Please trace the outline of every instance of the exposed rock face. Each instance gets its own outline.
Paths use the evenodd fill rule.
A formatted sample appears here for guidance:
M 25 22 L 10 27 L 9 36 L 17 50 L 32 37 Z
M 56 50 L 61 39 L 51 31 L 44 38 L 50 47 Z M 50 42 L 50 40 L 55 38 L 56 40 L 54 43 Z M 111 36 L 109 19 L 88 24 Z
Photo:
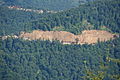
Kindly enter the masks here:
M 106 41 L 112 39 L 114 39 L 116 35 L 117 37 L 118 35 L 110 33 L 110 32 L 98 30 L 86 30 L 81 32 L 83 33 L 79 35 L 75 35 L 69 32 L 63 31 L 45 31 L 35 30 L 31 33 L 23 33 L 18 37 L 21 38 L 22 38 L 26 40 L 39 40 L 37 39 L 42 40 L 50 40 L 50 41 L 54 40 L 58 40 L 64 44 L 73 44 L 71 43 L 78 44 L 86 44 L 84 43 L 90 44 L 97 43 L 98 39 L 100 41 Z
M 101 41 L 105 41 L 116 38 L 114 37 L 115 35 L 118 36 L 115 34 L 113 34 L 107 31 L 95 30 L 86 30 L 81 32 L 83 33 L 79 35 L 77 35 L 79 39 L 79 42 L 78 43 L 82 44 L 86 43 L 90 44 L 99 42 L 98 41 L 98 39 L 101 43 Z

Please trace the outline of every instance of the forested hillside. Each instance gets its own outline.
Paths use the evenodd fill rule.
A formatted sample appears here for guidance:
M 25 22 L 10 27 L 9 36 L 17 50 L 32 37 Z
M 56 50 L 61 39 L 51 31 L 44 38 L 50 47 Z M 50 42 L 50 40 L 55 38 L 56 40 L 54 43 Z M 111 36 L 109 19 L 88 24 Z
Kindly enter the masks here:
M 77 8 L 73 9 L 63 12 L 56 14 L 51 15 L 41 19 L 32 22 L 32 27 L 35 29 L 49 30 L 53 30 L 55 29 L 56 31 L 56 27 L 60 30 L 64 30 L 75 33 L 76 34 L 82 31 L 82 30 L 91 29 L 100 29 L 116 32 L 118 32 L 119 34 L 120 30 L 120 26 L 119 28 L 120 22 L 120 13 L 119 15 L 120 11 L 120 1 L 118 0 L 104 0 L 106 1 L 102 0 L 104 1 L 97 1 L 89 3 L 82 5 L 81 5 Z
M 38 14 L 33 12 L 29 12 L 14 10 L 13 8 L 13 10 L 6 8 L 8 7 L 2 6 L 0 8 L 0 35 L 8 35 L 9 33 L 9 35 L 13 33 L 14 34 L 16 34 L 21 31 L 24 31 L 24 28 L 27 22 L 28 23 L 31 21 L 38 19 L 47 15 L 49 14 L 44 13 L 46 14 Z M 29 30 L 28 28 L 27 30 Z M 30 29 L 30 26 L 29 27 Z
M 80 4 L 86 3 L 88 1 L 94 1 L 92 0 L 1 0 L 5 2 L 4 5 L 16 5 L 27 8 L 38 8 L 52 10 L 58 10 L 56 11 L 60 10 L 63 10 L 70 9 L 70 8 L 78 6 Z
M 82 2 L 77 8 L 71 8 L 72 7 L 76 6 L 78 0 L 0 0 L 0 76 L 0 80 L 53 80 L 120 80 L 120 36 L 119 38 L 120 32 L 120 0 L 98 0 L 91 2 L 85 2 L 89 0 Z M 71 35 L 78 36 L 79 34 L 82 41 L 88 40 L 92 40 L 95 38 L 97 43 L 91 44 L 84 42 L 84 44 L 62 44 L 51 34 L 57 35 L 58 38 L 60 38 L 60 34 L 64 39 L 67 36 L 63 36 L 60 32 L 69 33 L 68 40 L 72 39 Z M 8 9 L 7 6 L 9 5 L 14 6 L 20 6 L 24 8 L 36 9 L 45 7 L 47 10 L 49 6 L 49 9 L 58 10 L 64 10 L 69 8 L 71 9 L 65 11 L 61 11 L 57 13 L 48 14 L 48 13 L 39 14 L 31 12 L 20 11 L 13 9 Z M 9 37 L 5 39 L 1 39 L 5 35 L 19 37 L 21 38 L 17 38 Z M 50 35 L 55 39 L 50 41 Z M 110 36 L 109 41 L 104 39 L 108 38 Z M 78 43 L 78 38 L 74 40 Z M 41 39 L 39 38 L 48 37 L 45 39 Z M 108 34 L 100 34 L 104 32 Z M 100 41 L 102 38 L 103 42 Z M 37 35 L 39 39 L 36 38 Z M 115 39 L 110 39 L 111 37 Z M 92 37 L 89 36 L 92 34 Z M 86 37 L 84 38 L 86 39 L 82 38 L 81 37 Z M 43 32 L 43 34 L 39 33 Z M 31 38 L 31 40 L 27 39 Z
M 9 39 L 2 41 L 2 46 L 0 52 L 0 79 L 3 80 L 16 80 L 16 78 L 19 80 L 92 80 L 119 80 L 120 78 L 120 71 L 119 73 L 120 65 L 120 38 L 119 38 L 115 40 L 103 43 L 99 43 L 94 45 L 87 45 L 87 44 L 80 46 L 82 45 L 62 45 L 61 43 L 54 41 L 56 42 L 44 41 L 28 41 L 17 39 L 13 39 L 9 38 Z
M 24 31 L 31 31 L 36 29 L 45 30 L 63 30 L 71 32 L 77 34 L 81 32 L 83 30 L 96 29 L 103 30 L 107 30 L 112 32 L 116 32 L 119 33 L 120 31 L 120 26 L 119 28 L 120 22 L 120 1 L 118 0 L 105 0 L 101 1 L 98 1 L 92 2 L 82 5 L 81 5 L 77 8 L 75 8 L 65 11 L 54 14 L 48 14 L 44 17 L 37 17 L 31 21 L 32 20 L 28 20 L 26 18 L 29 18 L 30 19 L 37 15 L 38 16 L 38 14 L 33 13 L 28 13 L 22 14 L 22 16 L 26 14 L 29 16 L 21 17 L 20 13 L 23 13 L 21 12 L 17 14 L 17 11 L 16 14 L 11 14 L 14 13 L 15 13 L 15 11 L 8 10 L 4 8 L 1 8 L 0 18 L 0 22 L 1 26 L 0 25 L 1 35 L 4 34 L 3 31 L 5 32 L 6 36 L 7 35 L 12 33 L 9 31 L 6 30 L 11 29 L 11 27 L 13 27 L 12 31 L 13 30 L 17 32 Z M 20 18 L 20 21 L 18 22 L 8 24 L 12 19 L 17 20 L 15 19 L 19 20 Z M 23 20 L 22 22 L 27 23 L 25 24 L 22 23 L 22 27 L 18 26 L 21 20 Z M 10 17 L 12 16 L 17 16 L 15 17 Z M 27 22 L 24 21 L 25 18 Z M 3 21 L 4 23 L 6 25 L 3 25 Z M 11 32 L 13 33 L 15 33 L 16 32 Z M 1 15 L 5 14 L 4 15 L 4 16 Z M 34 14 L 34 16 L 30 16 L 33 15 Z M 6 26 L 7 28 L 4 27 Z M 9 11 L 9 13 L 7 12 Z M 8 15 L 10 16 L 7 16 Z M 4 28 L 6 29 L 3 29 Z

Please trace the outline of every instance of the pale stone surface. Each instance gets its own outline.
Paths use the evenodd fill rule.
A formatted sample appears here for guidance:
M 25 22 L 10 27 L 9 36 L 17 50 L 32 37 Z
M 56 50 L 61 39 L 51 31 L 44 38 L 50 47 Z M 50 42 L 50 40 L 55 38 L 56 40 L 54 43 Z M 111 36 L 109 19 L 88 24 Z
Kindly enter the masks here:
M 31 33 L 25 33 L 25 32 L 20 35 L 19 38 L 22 38 L 26 40 L 26 39 L 31 40 L 38 40 L 36 39 L 43 40 L 50 40 L 50 41 L 54 40 L 58 40 L 64 44 L 72 44 L 70 43 L 79 44 L 86 44 L 84 43 L 91 44 L 96 43 L 99 41 L 97 40 L 102 41 L 106 41 L 112 39 L 114 39 L 114 36 L 117 34 L 113 34 L 107 31 L 97 30 L 86 30 L 82 31 L 82 33 L 78 35 L 75 35 L 69 32 L 63 31 L 45 31 L 35 30 Z

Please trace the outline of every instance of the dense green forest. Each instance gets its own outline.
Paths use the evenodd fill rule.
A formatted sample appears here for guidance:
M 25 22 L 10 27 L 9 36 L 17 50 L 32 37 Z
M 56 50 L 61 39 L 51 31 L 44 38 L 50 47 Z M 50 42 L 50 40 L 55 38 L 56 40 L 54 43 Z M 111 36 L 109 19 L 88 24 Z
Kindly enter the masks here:
M 40 40 L 32 40 L 32 41 L 20 39 L 8 38 L 4 40 L 3 41 L 0 37 L 0 80 L 56 80 L 120 80 L 120 37 L 116 38 L 116 39 L 105 42 L 99 42 L 95 44 L 90 44 L 76 45 L 78 44 L 64 45 L 62 44 L 58 41 L 52 41 L 52 42 L 48 40 L 44 41 Z M 71 32 L 75 34 L 79 34 L 83 30 L 97 29 L 100 30 L 106 30 L 111 32 L 120 34 L 120 1 L 118 0 L 84 0 L 84 4 L 80 4 L 77 8 L 72 8 L 70 7 L 74 7 L 78 5 L 78 3 L 73 1 L 80 1 L 78 0 L 23 0 L 0 0 L 6 2 L 5 5 L 0 5 L 0 36 L 1 36 L 6 35 L 10 35 L 19 34 L 20 31 L 24 31 L 29 32 L 33 30 L 49 30 L 47 31 L 56 30 L 62 30 Z M 35 9 L 44 7 L 45 5 L 47 10 L 49 6 L 51 7 L 48 9 L 59 10 L 65 10 L 54 14 L 42 13 L 44 14 L 39 14 L 31 12 L 27 12 L 15 10 L 11 10 L 6 7 L 6 5 L 18 5 L 27 8 Z M 90 2 L 86 3 L 86 1 L 92 1 L 94 2 Z M 38 5 L 39 1 L 42 3 Z M 52 6 L 50 6 L 52 4 L 56 4 Z M 70 4 L 71 2 L 75 4 Z M 59 8 L 61 5 L 63 7 Z M 68 8 L 72 9 L 67 10 Z M 46 6 L 46 2 L 48 5 Z M 55 6 L 58 5 L 58 7 L 57 7 Z M 58 3 L 60 4 L 59 6 Z
M 56 11 L 63 10 L 70 9 L 70 8 L 78 6 L 80 4 L 87 3 L 85 2 L 91 1 L 95 1 L 93 0 L 1 0 L 5 2 L 4 5 L 16 5 L 21 6 L 27 8 L 36 8 L 37 9 L 38 8 L 52 10 L 58 10 Z
M 43 17 L 39 17 L 39 15 L 34 13 L 26 13 L 18 11 L 14 11 L 8 10 L 5 8 L 1 8 L 0 11 L 1 12 L 0 15 L 1 19 L 0 17 L 0 35 L 6 34 L 6 35 L 17 32 L 24 31 L 31 31 L 36 29 L 45 30 L 63 30 L 71 32 L 77 34 L 81 32 L 83 30 L 90 29 L 94 29 L 107 30 L 112 32 L 116 32 L 119 33 L 120 31 L 120 26 L 119 28 L 120 22 L 120 1 L 118 0 L 104 0 L 102 1 L 96 1 L 80 5 L 78 8 L 74 8 L 66 11 L 55 13 L 57 14 L 46 14 L 46 16 L 40 15 Z M 19 22 L 12 23 L 11 21 L 14 20 Z M 12 28 L 13 32 L 7 30 L 11 29 Z M 11 17 L 14 16 L 16 17 Z M 101 27 L 104 26 L 106 27 Z M 16 14 L 13 14 L 14 13 Z M 25 22 L 26 21 L 28 22 Z M 20 23 L 21 22 L 23 23 Z M 8 24 L 9 23 L 11 24 Z M 21 25 L 23 26 L 20 26 Z
M 48 41 L 26 41 L 18 39 L 14 39 L 10 38 L 6 40 L 1 41 L 2 45 L 0 52 L 0 79 L 3 80 L 16 80 L 16 78 L 19 80 L 119 80 L 120 78 L 119 74 L 120 64 L 120 38 L 116 39 L 116 40 L 100 43 L 93 45 L 86 45 L 88 44 L 80 45 L 64 45 L 60 43 L 57 41 L 52 42 Z
M 4 6 L 1 6 L 0 9 L 0 35 L 5 35 L 12 34 L 12 33 L 16 34 L 21 31 L 24 31 L 24 26 L 31 21 L 41 18 L 49 14 L 43 13 L 45 14 L 40 14 L 32 12 L 27 12 L 15 10 L 11 10 Z M 29 30 L 28 27 L 27 29 Z
M 102 0 L 104 1 L 97 1 L 89 3 L 82 5 L 81 5 L 77 8 L 73 9 L 63 12 L 56 14 L 51 15 L 44 18 L 40 19 L 36 21 L 31 22 L 33 28 L 35 29 L 50 30 L 54 30 L 55 27 L 59 27 L 63 30 L 75 33 L 76 34 L 82 31 L 82 30 L 91 29 L 103 29 L 102 26 L 106 26 L 106 30 L 108 30 L 114 32 L 118 32 L 119 34 L 120 30 L 120 26 L 119 28 L 120 22 L 120 1 L 118 0 L 104 0 L 106 1 Z

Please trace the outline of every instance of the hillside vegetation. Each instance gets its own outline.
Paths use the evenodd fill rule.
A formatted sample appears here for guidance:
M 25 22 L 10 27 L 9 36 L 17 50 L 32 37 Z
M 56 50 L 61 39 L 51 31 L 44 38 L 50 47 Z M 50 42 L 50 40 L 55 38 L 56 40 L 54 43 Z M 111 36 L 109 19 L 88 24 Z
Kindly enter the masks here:
M 33 20 L 34 20 L 38 19 L 47 15 L 46 13 L 44 14 L 40 14 L 32 12 L 19 11 L 19 10 L 10 9 L 6 6 L 5 8 L 5 6 L 1 6 L 0 9 L 0 35 L 17 34 L 21 31 L 24 31 L 25 28 L 24 28 L 26 24 L 27 23 Z M 28 32 L 30 27 L 30 25 L 27 29 Z
M 97 29 L 100 30 L 104 28 L 101 26 L 105 26 L 104 30 L 105 29 L 113 32 L 118 32 L 119 34 L 120 30 L 120 26 L 119 28 L 120 20 L 119 22 L 120 18 L 120 1 L 118 0 L 104 0 L 106 1 L 102 0 L 104 1 L 97 1 L 89 3 L 82 5 L 81 5 L 77 8 L 73 9 L 63 12 L 51 15 L 41 19 L 31 22 L 32 26 L 32 28 L 36 29 L 47 30 L 52 30 L 56 27 L 63 27 L 62 30 L 68 31 L 76 34 L 80 33 L 83 30 Z
M 29 12 L 12 9 L 12 10 L 7 8 L 8 5 L 13 6 L 17 6 L 18 5 L 24 8 L 31 6 L 27 9 L 33 9 L 37 11 L 36 6 L 40 7 L 43 3 L 46 7 L 45 8 L 49 7 L 49 3 L 47 7 L 44 3 L 44 1 L 49 1 L 50 4 L 59 3 L 62 7 L 59 9 L 63 9 L 64 5 L 66 5 L 64 9 L 68 7 L 67 4 L 72 5 L 64 1 L 76 1 L 78 0 L 21 0 L 0 0 L 0 75 L 0 80 L 53 80 L 120 80 L 120 36 L 119 38 L 120 30 L 120 0 L 99 0 L 78 5 L 80 7 L 73 8 L 65 11 L 61 11 L 57 13 L 53 14 L 44 13 L 42 14 L 38 14 L 33 12 Z M 75 40 L 75 42 L 69 45 L 60 44 L 66 42 L 66 40 Z M 84 45 L 76 44 L 81 40 L 79 39 L 83 39 Z M 37 2 L 42 1 L 41 5 L 37 6 Z M 53 8 L 59 10 L 56 6 Z M 54 5 L 50 7 L 52 10 Z M 88 45 L 88 41 L 92 41 L 91 42 Z M 60 4 L 63 1 L 65 4 Z M 56 39 L 51 41 L 50 39 Z M 92 43 L 96 43 L 93 45 Z M 6 3 L 1 2 L 2 1 Z M 59 40 L 60 38 L 61 42 Z
M 89 45 L 85 44 L 81 46 L 82 45 L 63 45 L 60 43 L 56 41 L 51 42 L 49 41 L 41 41 L 37 40 L 32 41 L 28 41 L 17 39 L 8 38 L 8 39 L 2 41 L 1 40 L 2 44 L 0 52 L 0 79 L 5 80 L 16 80 L 16 78 L 19 80 L 70 80 L 91 80 L 89 79 L 96 80 L 97 77 L 97 80 L 119 80 L 120 78 L 119 74 L 120 64 L 120 38 L 116 39 L 112 41 L 99 43 L 94 45 Z
M 71 32 L 75 34 L 78 34 L 82 32 L 80 31 L 87 30 L 95 29 L 102 30 L 106 30 L 111 32 L 115 32 L 119 33 L 120 31 L 120 26 L 119 28 L 120 22 L 120 2 L 119 0 L 104 0 L 102 1 L 96 1 L 88 3 L 81 5 L 77 8 L 72 9 L 65 11 L 54 14 L 46 14 L 46 16 L 42 16 L 42 17 L 37 16 L 38 14 L 29 13 L 21 14 L 19 14 L 23 12 L 18 13 L 12 10 L 8 10 L 9 9 L 3 8 L 0 9 L 2 13 L 0 13 L 0 17 L 3 17 L 1 18 L 0 19 L 0 31 L 1 29 L 0 33 L 1 35 L 6 34 L 6 35 L 17 32 L 24 31 L 31 31 L 37 29 L 49 31 L 52 30 L 63 30 Z M 11 22 L 12 19 L 16 20 L 20 20 L 19 22 L 12 23 Z M 13 31 L 7 31 L 12 28 Z M 35 17 L 35 16 L 37 17 L 35 19 L 31 19 L 33 18 Z M 26 16 L 24 17 L 20 17 L 24 15 Z M 27 17 L 25 14 L 29 15 Z M 16 16 L 14 17 L 10 17 L 12 16 Z M 23 23 L 21 23 L 21 19 Z M 17 13 L 16 14 L 12 14 L 15 13 Z M 4 16 L 1 15 L 5 14 L 4 15 Z M 27 22 L 24 21 L 28 20 L 27 21 Z M 9 11 L 9 13 L 7 12 Z M 7 15 L 11 15 L 9 16 Z M 21 24 L 22 26 L 20 26 Z M 3 32 L 4 30 L 4 34 Z M 9 23 L 11 24 L 8 24 Z
M 88 1 L 94 1 L 92 0 L 1 0 L 5 2 L 4 5 L 14 5 L 15 6 L 16 5 L 27 8 L 34 8 L 38 9 L 36 8 L 42 9 L 55 10 L 59 11 L 60 10 L 64 10 L 72 8 L 77 6 L 82 3 L 82 4 Z

